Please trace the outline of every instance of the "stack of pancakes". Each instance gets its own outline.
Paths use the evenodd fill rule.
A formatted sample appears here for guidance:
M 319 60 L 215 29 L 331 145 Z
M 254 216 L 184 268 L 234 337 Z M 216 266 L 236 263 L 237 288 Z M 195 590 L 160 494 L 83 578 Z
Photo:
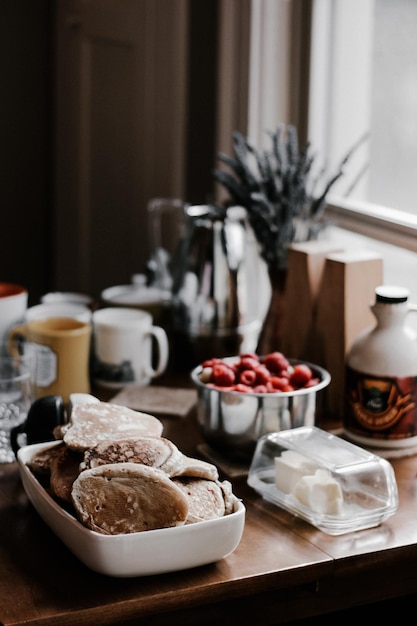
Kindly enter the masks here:
M 61 441 L 38 451 L 27 464 L 32 472 L 40 478 L 46 479 L 52 497 L 73 509 L 80 522 L 88 528 L 103 534 L 122 534 L 176 526 L 224 516 L 234 511 L 237 500 L 228 481 L 220 481 L 217 468 L 211 463 L 186 456 L 169 440 L 162 436 L 163 423 L 152 415 L 135 411 L 123 406 L 102 402 L 85 403 L 72 406 L 69 422 L 57 429 L 56 436 Z

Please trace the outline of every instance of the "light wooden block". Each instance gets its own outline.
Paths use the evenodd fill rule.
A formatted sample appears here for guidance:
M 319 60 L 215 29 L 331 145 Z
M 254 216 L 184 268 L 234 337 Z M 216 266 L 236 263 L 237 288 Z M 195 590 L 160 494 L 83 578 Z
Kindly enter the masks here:
M 289 250 L 288 257 L 288 271 L 286 283 L 286 310 L 283 324 L 284 328 L 283 337 L 283 352 L 291 358 L 302 359 L 312 361 L 315 357 L 315 347 L 314 326 L 317 298 L 327 255 L 341 250 L 339 246 L 332 242 L 318 240 L 292 245 Z
M 365 328 L 375 325 L 376 321 L 370 309 L 370 305 L 375 299 L 375 288 L 383 283 L 383 262 L 382 257 L 372 252 L 360 251 L 347 251 L 328 255 L 326 259 L 317 302 L 317 312 L 315 324 L 315 333 L 317 340 L 316 362 L 330 372 L 332 379 L 330 385 L 324 393 L 323 417 L 331 421 L 341 422 L 343 418 L 345 383 L 345 363 L 347 354 L 353 342 Z

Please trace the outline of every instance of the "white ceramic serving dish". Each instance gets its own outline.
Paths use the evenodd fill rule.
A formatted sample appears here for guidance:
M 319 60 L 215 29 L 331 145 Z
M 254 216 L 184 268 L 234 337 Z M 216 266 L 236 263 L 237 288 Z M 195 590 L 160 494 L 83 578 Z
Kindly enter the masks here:
M 26 492 L 34 507 L 45 522 L 78 559 L 91 569 L 99 573 L 116 577 L 132 577 L 158 574 L 187 569 L 214 562 L 227 556 L 237 548 L 242 536 L 245 519 L 245 508 L 242 502 L 237 501 L 235 512 L 224 517 L 172 528 L 147 531 L 122 535 L 103 535 L 86 528 L 52 498 L 32 473 L 26 464 L 35 451 L 51 445 L 51 442 L 26 446 L 18 450 L 18 460 L 21 478 Z
M 337 436 L 313 426 L 272 433 L 259 438 L 248 474 L 248 484 L 267 500 L 285 509 L 310 523 L 329 535 L 339 535 L 376 526 L 395 513 L 398 507 L 398 491 L 394 471 L 389 462 L 378 456 Z M 340 487 L 342 497 L 340 505 L 332 510 L 327 505 L 323 506 L 315 500 L 314 506 L 307 505 L 295 495 L 295 485 L 305 474 L 286 470 L 285 481 L 277 478 L 276 458 L 280 459 L 280 467 L 288 449 L 298 453 L 313 467 L 310 476 L 318 469 L 325 470 Z M 286 485 L 280 489 L 276 486 L 284 483 Z

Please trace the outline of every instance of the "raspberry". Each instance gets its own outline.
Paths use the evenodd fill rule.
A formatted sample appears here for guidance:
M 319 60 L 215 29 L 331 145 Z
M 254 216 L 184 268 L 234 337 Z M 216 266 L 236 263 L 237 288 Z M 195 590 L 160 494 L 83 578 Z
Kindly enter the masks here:
M 253 386 L 255 382 L 257 377 L 256 373 L 253 369 L 249 369 L 247 370 L 243 370 L 239 375 L 239 382 L 244 384 L 245 385 Z
M 242 393 L 251 393 L 253 392 L 253 388 L 251 386 L 240 383 L 238 383 L 233 387 L 233 391 L 241 392 Z
M 320 382 L 320 378 L 313 375 L 311 368 L 306 363 L 298 363 L 292 367 L 282 352 L 271 352 L 261 359 L 254 353 L 243 353 L 239 359 L 232 362 L 218 358 L 207 359 L 203 362 L 199 380 L 208 386 L 217 388 L 223 391 L 238 391 L 242 393 L 270 393 L 289 392 L 306 387 L 312 387 Z
M 270 393 L 276 393 L 281 390 L 274 388 L 274 387 L 270 379 L 265 385 L 259 385 L 259 387 L 265 387 L 267 392 Z
M 308 388 L 312 387 L 318 384 L 319 384 L 320 380 L 318 377 L 314 377 L 316 378 L 312 378 L 306 383 L 305 387 Z
M 251 353 L 247 352 L 249 353 L 244 353 L 240 355 L 240 358 L 243 359 L 247 358 L 247 357 L 255 360 L 259 362 L 259 356 L 255 353 Z
M 257 384 L 266 384 L 266 383 L 270 378 L 270 373 L 268 369 L 262 365 L 258 365 L 258 366 L 255 370 L 256 376 L 256 380 Z
M 242 356 L 239 361 L 238 366 L 239 371 L 246 370 L 253 370 L 260 366 L 259 359 L 257 359 L 250 355 L 246 355 L 248 356 Z
M 234 385 L 230 385 L 226 386 L 222 385 L 218 385 L 212 382 L 210 382 L 205 384 L 206 386 L 207 387 L 212 389 L 221 390 L 222 392 L 229 391 L 233 391 L 234 389 Z
M 289 379 L 286 377 L 271 376 L 270 381 L 271 385 L 273 389 L 273 391 L 282 391 L 287 387 L 289 383 Z
M 252 389 L 254 393 L 267 393 L 270 391 L 267 385 L 257 385 Z
M 303 387 L 312 379 L 313 375 L 311 369 L 305 364 L 297 364 L 293 366 L 293 371 L 289 380 L 290 384 L 297 388 Z
M 227 386 L 233 385 L 235 381 L 235 373 L 230 367 L 223 363 L 215 363 L 212 368 L 212 373 L 211 380 L 214 384 L 222 387 Z
M 280 352 L 274 352 L 267 355 L 263 357 L 263 363 L 267 369 L 271 372 L 279 374 L 280 373 L 287 370 L 289 366 L 289 363 L 285 356 Z
M 207 367 L 214 367 L 212 366 L 216 363 L 220 363 L 221 361 L 221 359 L 217 358 L 212 358 L 204 361 L 202 364 L 203 369 Z

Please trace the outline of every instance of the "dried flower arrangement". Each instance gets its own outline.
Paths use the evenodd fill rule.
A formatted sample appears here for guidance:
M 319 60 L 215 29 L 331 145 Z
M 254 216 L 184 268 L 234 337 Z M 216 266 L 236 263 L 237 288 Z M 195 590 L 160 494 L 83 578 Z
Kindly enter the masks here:
M 234 158 L 222 153 L 217 154 L 218 159 L 230 168 L 231 172 L 221 169 L 215 169 L 213 173 L 215 179 L 226 188 L 233 203 L 245 207 L 249 220 L 259 244 L 261 254 L 270 269 L 280 269 L 286 267 L 288 246 L 292 243 L 307 241 L 316 238 L 325 226 L 324 214 L 327 194 L 331 188 L 344 173 L 344 167 L 366 136 L 362 137 L 346 154 L 335 173 L 323 183 L 324 169 L 314 176 L 312 167 L 316 157 L 311 152 L 310 142 L 300 151 L 296 127 L 280 123 L 274 132 L 269 132 L 273 150 L 258 150 L 240 132 L 234 132 L 232 137 Z

